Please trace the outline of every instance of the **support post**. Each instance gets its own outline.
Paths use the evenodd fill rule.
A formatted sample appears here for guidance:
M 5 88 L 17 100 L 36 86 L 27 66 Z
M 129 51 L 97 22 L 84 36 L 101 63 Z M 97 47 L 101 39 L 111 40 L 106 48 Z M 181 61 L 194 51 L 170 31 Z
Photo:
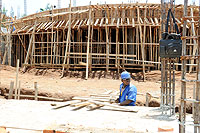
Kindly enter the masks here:
M 88 32 L 88 36 L 87 49 L 87 58 L 86 71 L 86 79 L 85 77 L 86 81 L 88 78 L 88 74 L 89 60 L 89 51 L 90 37 L 90 32 L 91 18 L 91 7 L 89 9 L 89 19 Z M 90 4 L 91 6 L 91 1 L 90 0 Z
M 13 95 L 14 82 L 15 81 L 11 81 L 10 84 L 9 94 L 8 99 L 12 99 Z
M 17 99 L 20 100 L 20 95 L 21 85 L 21 81 L 19 81 L 18 90 L 18 95 Z
M 37 82 L 34 82 L 35 95 L 35 100 L 38 101 L 38 91 Z
M 70 0 L 69 11 L 69 23 L 68 28 L 67 39 L 66 44 L 65 55 L 63 65 L 62 73 L 61 78 L 64 76 L 64 71 L 65 67 L 64 66 L 66 62 L 66 59 L 68 50 L 68 46 L 71 39 L 71 0 Z
M 181 105 L 179 117 L 180 122 L 179 127 L 179 132 L 181 133 L 185 133 L 185 128 L 186 112 L 186 101 L 183 100 L 186 98 L 186 82 L 182 82 L 181 85 Z M 183 58 L 182 63 L 181 72 L 182 70 L 181 79 L 184 80 L 185 80 L 186 68 L 186 60 L 184 59 Z M 186 41 L 184 38 L 182 41 L 182 56 L 185 56 L 186 54 Z M 186 17 L 187 15 L 187 10 L 188 0 L 184 0 L 184 8 L 183 17 Z M 187 36 L 186 35 L 187 28 L 186 30 L 187 21 L 185 20 L 184 20 L 183 31 L 183 37 Z
M 17 87 L 18 83 L 18 79 L 19 67 L 19 59 L 17 59 L 17 63 L 16 72 L 16 76 L 15 89 L 15 99 L 17 99 L 17 91 L 18 87 L 17 89 L 18 85 Z
M 36 21 L 35 20 L 34 28 L 29 42 L 28 53 L 27 51 L 26 58 L 24 64 L 25 66 L 23 68 L 23 72 L 27 71 L 26 70 L 26 64 L 28 64 L 28 61 L 30 56 L 29 56 L 32 48 L 33 42 L 32 44 L 34 34 L 35 34 L 36 25 Z

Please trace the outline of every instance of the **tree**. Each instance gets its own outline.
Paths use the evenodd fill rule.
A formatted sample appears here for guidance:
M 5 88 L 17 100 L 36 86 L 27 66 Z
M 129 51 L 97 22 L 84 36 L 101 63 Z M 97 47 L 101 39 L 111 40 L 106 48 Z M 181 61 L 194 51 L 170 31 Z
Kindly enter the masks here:
M 48 10 L 52 10 L 50 3 L 49 2 L 46 6 L 46 8 L 40 8 L 40 12 L 47 11 Z
M 51 10 L 52 9 L 50 4 L 49 2 L 46 6 L 45 11 L 47 10 Z
M 7 9 L 6 11 L 5 7 L 3 7 L 2 14 L 6 15 L 7 13 Z

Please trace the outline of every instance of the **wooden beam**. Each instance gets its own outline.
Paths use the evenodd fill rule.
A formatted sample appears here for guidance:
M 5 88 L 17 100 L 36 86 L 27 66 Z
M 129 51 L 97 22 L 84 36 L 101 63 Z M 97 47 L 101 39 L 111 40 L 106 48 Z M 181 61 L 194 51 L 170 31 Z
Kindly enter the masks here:
M 119 19 L 118 17 L 117 22 L 117 28 L 119 28 L 120 17 Z
M 145 80 L 145 71 L 144 58 L 144 47 L 143 42 L 142 35 L 145 36 L 142 32 L 142 29 L 140 21 L 140 19 L 139 15 L 140 17 L 139 8 L 137 8 L 138 18 L 139 27 L 140 33 L 141 49 L 142 55 L 143 72 L 143 77 Z
M 83 20 L 81 20 L 78 26 L 77 30 L 79 30 L 80 27 L 83 22 Z
M 34 82 L 35 95 L 35 97 L 34 97 L 37 102 L 38 100 L 38 91 L 37 82 Z
M 36 20 L 35 22 L 34 29 L 31 36 L 29 44 L 28 51 L 26 55 L 26 58 L 24 64 L 28 64 L 29 57 L 32 47 L 33 43 L 32 42 L 34 34 L 36 27 Z M 24 73 L 26 70 L 26 66 L 24 66 L 23 71 Z
M 155 24 L 152 18 L 150 18 L 152 25 L 156 25 Z
M 90 102 L 98 105 L 102 105 L 112 107 L 118 109 L 122 109 L 123 110 L 132 112 L 137 113 L 138 111 L 139 110 L 131 109 L 130 109 L 126 107 L 121 106 L 108 103 L 91 100 L 87 100 Z
M 21 86 L 21 81 L 19 81 L 18 89 L 16 90 L 18 90 L 17 99 L 20 100 L 20 96 Z
M 99 20 L 100 19 L 96 19 L 94 26 L 96 26 L 98 24 Z
M 90 31 L 91 19 L 91 12 L 92 12 L 90 7 L 89 11 L 89 15 L 88 13 L 89 17 L 89 21 L 88 30 L 88 35 L 87 48 L 87 55 L 86 62 L 87 60 L 86 71 L 86 75 L 85 79 L 87 80 L 88 79 L 88 75 L 89 61 L 89 53 L 90 39 L 90 35 L 91 29 Z
M 8 97 L 8 99 L 12 99 L 13 95 L 14 82 L 15 81 L 11 81 L 10 83 L 10 87 Z
M 193 51 L 192 55 L 195 56 L 196 54 L 197 52 L 198 54 L 198 47 L 196 39 L 193 39 L 194 43 L 193 47 Z M 191 26 L 191 34 L 192 36 L 196 36 L 195 27 L 194 28 L 194 23 L 192 23 Z M 189 71 L 189 73 L 191 73 L 193 68 L 193 66 L 190 66 Z M 191 18 L 192 16 L 193 18 L 193 8 L 191 8 Z M 194 64 L 194 60 L 191 60 L 191 64 Z M 194 21 L 194 19 L 192 18 L 192 21 Z
M 60 27 L 64 24 L 65 20 L 63 20 L 63 22 L 58 26 Z
M 112 18 L 111 25 L 113 25 L 114 24 L 115 18 Z
M 102 18 L 99 26 L 103 26 L 102 25 L 104 21 L 104 18 Z
M 79 22 L 79 20 L 77 20 L 73 27 L 73 30 Z
M 129 18 L 127 18 L 127 19 L 127 23 L 129 26 L 130 22 Z
M 91 103 L 87 101 L 83 102 L 81 102 L 73 104 L 70 104 L 70 107 L 80 107 L 90 105 Z
M 18 83 L 18 79 L 19 67 L 19 59 L 17 59 L 16 73 L 15 87 L 15 99 L 17 99 L 17 93 L 18 85 L 17 87 Z
M 181 82 L 181 99 L 182 99 L 180 104 L 181 104 L 180 110 L 179 113 L 179 122 L 180 120 L 179 128 L 179 132 L 184 133 L 185 133 L 185 125 L 184 125 L 186 118 L 186 101 L 183 100 L 186 98 L 186 82 Z M 181 79 L 185 79 L 186 77 L 185 78 L 186 70 L 186 60 L 182 60 L 182 69 L 181 67 L 182 72 Z M 186 39 L 183 39 L 182 42 L 182 56 L 185 56 L 186 54 Z M 188 0 L 184 0 L 184 10 L 183 17 L 187 16 L 187 10 Z M 188 21 L 184 20 L 183 32 L 183 36 L 186 36 L 186 33 L 187 29 L 186 28 L 187 22 Z
M 41 96 L 37 96 L 38 99 L 44 99 L 56 101 L 60 101 L 60 102 L 64 101 L 64 99 L 51 97 Z M 33 98 L 35 98 L 35 95 L 21 95 L 20 93 L 20 97 Z M 10 95 L 6 93 L 5 96 L 6 96 Z
M 66 60 L 68 49 L 68 45 L 71 39 L 70 35 L 71 37 L 71 0 L 70 1 L 70 6 L 69 11 L 70 9 L 69 13 L 70 11 L 69 16 L 69 22 L 68 31 L 66 44 L 65 55 L 63 64 L 64 66 L 66 62 Z M 62 71 L 61 78 L 64 76 L 64 67 L 63 65 Z
M 104 105 L 91 104 L 86 107 L 90 110 L 93 110 L 98 109 L 104 106 Z

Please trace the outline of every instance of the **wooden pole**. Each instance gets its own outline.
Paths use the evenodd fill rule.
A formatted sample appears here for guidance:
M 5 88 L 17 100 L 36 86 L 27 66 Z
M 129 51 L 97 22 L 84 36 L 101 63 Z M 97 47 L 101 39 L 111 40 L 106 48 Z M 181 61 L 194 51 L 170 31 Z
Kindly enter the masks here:
M 28 64 L 28 63 L 30 52 L 32 48 L 33 42 L 32 44 L 34 34 L 35 32 L 36 25 L 36 21 L 35 20 L 34 28 L 29 42 L 28 53 L 27 51 L 25 62 L 24 61 L 25 66 L 23 68 L 23 72 L 27 71 L 26 70 L 26 64 Z
M 119 73 L 119 67 L 118 54 L 118 34 L 119 30 L 116 26 L 116 57 L 115 62 L 117 69 L 117 73 Z
M 105 27 L 106 33 L 106 69 L 107 73 L 109 69 L 109 40 L 108 36 L 109 32 L 109 28 L 107 26 Z
M 181 123 L 179 125 L 179 132 L 181 133 L 185 133 L 185 127 L 184 123 L 185 125 L 186 115 L 186 101 L 183 100 L 186 98 L 186 82 L 182 82 L 181 85 L 181 106 L 180 110 L 179 119 Z M 185 80 L 186 68 L 186 60 L 184 60 L 186 59 L 182 60 L 182 64 L 181 71 L 182 69 L 181 79 L 184 80 Z M 183 39 L 182 42 L 182 56 L 185 56 L 186 54 L 186 39 Z M 184 0 L 184 8 L 183 17 L 186 17 L 187 15 L 187 10 L 188 0 Z M 187 21 L 185 20 L 184 20 L 183 31 L 183 37 L 187 36 L 186 35 L 187 28 L 186 30 Z
M 10 36 L 11 32 L 10 23 L 9 24 L 8 33 L 7 38 L 8 36 L 8 41 L 7 39 L 8 43 L 7 41 L 9 47 L 8 54 L 8 63 L 10 67 L 11 65 L 11 53 L 12 45 L 11 38 L 11 34 Z
M 19 68 L 19 59 L 17 59 L 17 63 L 16 72 L 16 76 L 15 89 L 15 99 L 17 99 L 17 89 L 18 85 L 17 87 L 18 82 L 18 78 Z
M 8 50 L 8 43 L 6 42 L 4 55 L 3 57 L 3 61 L 2 64 L 5 64 L 6 60 L 6 58 Z
M 35 58 L 37 58 L 33 55 L 35 55 L 35 38 L 36 40 L 35 30 L 33 30 L 33 36 L 32 45 L 31 58 L 31 65 L 34 64 L 35 64 Z
M 194 43 L 193 48 L 193 52 L 192 53 L 194 57 L 196 55 L 198 46 L 197 43 L 196 39 L 193 39 Z M 192 36 L 196 36 L 194 24 L 195 23 L 191 23 L 191 32 Z M 190 66 L 189 73 L 191 73 L 193 68 L 193 66 Z M 193 17 L 193 9 L 191 6 L 191 17 Z M 191 60 L 191 64 L 194 64 L 194 60 Z M 194 18 L 192 18 L 192 22 L 194 21 Z
M 9 92 L 8 99 L 12 99 L 13 94 L 14 82 L 15 81 L 11 81 L 10 83 L 10 87 Z
M 51 57 L 50 64 L 53 64 L 53 56 L 52 58 L 53 54 L 53 43 L 54 39 L 53 35 L 54 37 L 53 32 L 53 25 L 54 27 L 53 18 L 53 6 L 51 6 L 52 10 L 52 14 L 51 19 L 52 19 L 51 32 Z
M 140 17 L 139 7 L 137 7 L 138 19 L 139 26 L 140 34 L 141 47 L 142 59 L 143 73 L 143 80 L 145 80 L 145 71 L 144 58 L 144 48 L 142 36 L 142 32 L 141 23 L 139 19 Z M 144 22 L 145 22 L 145 21 L 144 20 Z M 144 34 L 144 36 L 145 36 L 145 35 Z
M 91 44 L 90 53 L 94 52 L 93 51 L 93 46 L 92 48 L 93 44 L 92 46 L 93 41 L 93 37 L 94 25 L 93 27 L 94 21 L 94 15 L 92 12 L 92 22 L 91 20 L 92 26 L 91 35 L 91 39 L 90 44 L 91 42 L 90 46 Z M 90 65 L 89 70 L 90 71 L 92 71 L 92 54 L 89 54 L 89 67 Z
M 89 50 L 90 36 L 90 29 L 91 21 L 90 23 L 91 19 L 91 7 L 89 9 L 89 18 L 88 22 L 89 20 L 88 31 L 88 36 L 87 49 L 87 59 L 86 72 L 86 78 L 85 78 L 87 81 L 88 77 L 88 73 L 89 59 Z M 90 0 L 90 4 L 91 6 L 91 1 Z
M 144 47 L 145 45 L 143 43 L 145 43 L 146 38 L 145 40 L 146 36 L 146 20 L 145 22 L 146 17 L 147 3 L 146 3 L 145 7 L 144 20 L 144 29 L 143 36 L 142 50 L 142 54 L 143 52 L 142 57 L 142 62 L 143 60 L 142 64 L 143 63 L 142 67 L 143 65 L 143 82 L 145 79 L 145 67 L 144 62 L 145 54 Z
M 34 82 L 35 95 L 35 100 L 38 101 L 38 91 L 37 82 Z
M 21 85 L 21 81 L 19 81 L 18 90 L 18 94 L 17 96 L 18 98 L 17 97 L 18 101 L 20 99 L 20 95 Z
M 68 28 L 67 39 L 66 44 L 65 55 L 63 65 L 62 73 L 61 78 L 64 76 L 64 64 L 66 63 L 66 59 L 68 50 L 68 46 L 71 39 L 70 35 L 71 37 L 71 0 L 70 0 L 69 11 L 69 23 Z
M 200 57 L 199 57 L 197 58 L 196 62 L 197 64 L 196 73 L 197 71 L 196 80 L 199 80 L 197 81 L 196 82 L 196 87 L 195 98 L 196 96 L 195 100 L 197 101 L 200 101 L 200 82 L 197 82 L 200 80 Z M 193 115 L 194 119 L 194 124 L 198 124 L 199 126 L 200 122 L 200 110 L 199 112 L 200 108 L 200 103 L 195 103 L 194 106 L 194 117 Z M 200 33 L 200 28 L 198 28 L 198 45 L 197 54 L 198 56 L 200 55 L 200 35 L 199 37 Z M 194 127 L 194 131 L 195 133 L 199 133 L 200 131 L 200 126 L 196 127 L 198 126 Z M 199 25 L 197 26 L 200 26 L 200 19 L 198 23 Z M 200 17 L 200 13 L 199 11 L 199 15 Z

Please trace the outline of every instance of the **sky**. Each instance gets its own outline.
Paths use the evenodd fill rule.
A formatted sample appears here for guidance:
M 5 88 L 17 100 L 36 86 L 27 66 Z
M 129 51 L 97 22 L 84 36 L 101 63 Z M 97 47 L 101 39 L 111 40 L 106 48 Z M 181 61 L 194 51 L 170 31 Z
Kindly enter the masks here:
M 58 0 L 26 0 L 27 2 L 27 14 L 29 15 L 34 13 L 39 12 L 40 8 L 45 8 L 48 3 L 51 5 L 56 5 L 57 7 Z M 124 3 L 128 3 L 133 2 L 133 3 L 137 2 L 142 3 L 146 3 L 146 0 L 75 0 L 71 0 L 72 2 L 72 6 L 74 5 L 73 2 L 74 1 L 76 1 L 76 6 L 82 6 L 89 5 L 89 2 L 91 1 L 92 6 L 94 4 L 100 3 L 98 4 L 119 4 L 123 2 Z M 14 12 L 14 16 L 18 16 L 20 14 L 21 17 L 24 13 L 24 0 L 2 0 L 2 6 L 6 8 L 7 12 L 7 15 L 10 15 L 11 7 L 13 8 Z M 61 8 L 65 8 L 69 6 L 70 0 L 59 0 L 61 1 Z M 188 3 L 189 5 L 195 2 L 195 5 L 199 5 L 199 0 L 188 0 Z M 147 0 L 148 3 L 160 3 L 160 0 Z M 175 0 L 175 3 L 178 4 L 183 4 L 184 0 Z M 164 0 L 167 1 L 171 1 L 169 0 Z

